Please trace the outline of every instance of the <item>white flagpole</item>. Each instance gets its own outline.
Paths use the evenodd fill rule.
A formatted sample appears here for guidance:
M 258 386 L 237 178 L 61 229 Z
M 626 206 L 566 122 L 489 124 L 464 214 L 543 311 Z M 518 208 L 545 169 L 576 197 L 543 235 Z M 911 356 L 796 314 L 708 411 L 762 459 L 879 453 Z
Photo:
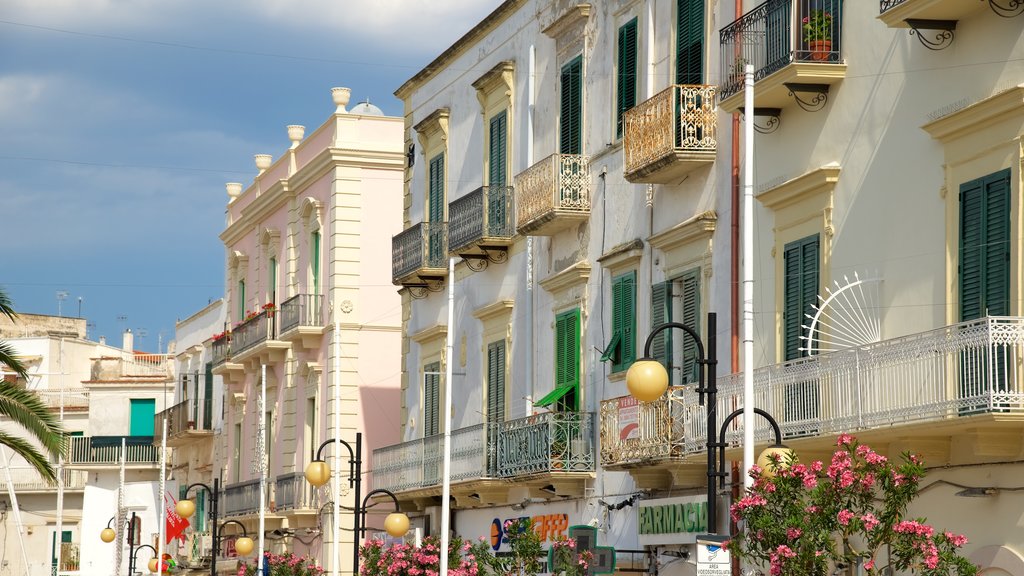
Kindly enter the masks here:
M 260 488 L 259 507 L 258 536 L 258 559 L 257 566 L 263 568 L 265 562 L 264 553 L 264 536 L 266 505 L 267 479 L 267 451 L 271 448 L 266 443 L 266 365 L 261 365 L 261 386 L 259 424 L 259 444 L 261 448 L 259 455 Z
M 450 434 L 451 426 L 453 366 L 454 362 L 453 352 L 454 326 L 454 307 L 455 259 L 450 257 L 448 269 L 448 314 L 446 338 L 446 350 L 444 396 L 444 409 L 443 420 L 444 424 L 443 439 L 442 487 L 441 506 L 441 540 L 439 576 L 448 576 L 448 560 L 450 521 L 450 502 L 451 484 L 450 480 L 451 450 Z
M 166 532 L 166 519 L 167 515 L 166 494 L 166 462 L 168 425 L 166 411 L 162 423 L 159 491 L 160 495 L 159 502 L 160 510 L 158 518 L 159 520 L 159 531 L 157 551 L 157 574 L 163 574 L 163 557 Z
M 0 453 L 3 457 L 3 467 L 6 474 L 7 486 L 19 539 L 25 569 L 27 570 L 29 566 L 29 562 L 24 540 L 24 528 L 16 495 L 13 485 L 13 481 L 11 475 L 11 470 L 6 446 L 0 446 Z
M 340 529 L 339 525 L 340 509 L 340 464 L 341 460 L 340 396 L 340 323 L 335 315 L 334 320 L 333 352 L 334 356 L 334 373 L 332 382 L 333 394 L 333 422 L 335 466 L 331 467 L 332 477 L 332 498 L 333 502 L 332 521 L 332 576 L 338 576 L 341 561 L 340 554 Z M 332 314 L 337 314 L 337 311 L 332 304 Z M 352 537 L 358 539 L 359 535 L 354 533 Z M 358 510 L 353 517 L 357 518 Z M 360 505 L 357 501 L 356 506 Z
M 59 571 L 62 565 L 62 560 L 63 549 L 62 544 L 64 492 L 63 464 L 64 462 L 63 454 L 58 454 L 56 470 L 57 490 L 56 547 L 55 554 L 57 569 Z M 62 337 L 59 343 L 58 360 L 58 364 L 60 371 L 60 401 L 59 416 L 62 429 L 64 425 L 64 377 L 63 366 L 64 338 Z
M 753 243 L 753 192 L 754 132 L 753 128 L 754 110 L 754 69 L 752 63 L 745 66 L 745 87 L 744 164 L 743 233 L 742 279 L 743 289 L 743 334 L 742 357 L 743 385 L 743 456 L 744 464 L 743 483 L 745 490 L 751 490 L 753 481 L 748 472 L 755 465 L 754 453 L 754 415 L 753 355 L 754 314 L 753 301 L 753 262 L 754 258 Z

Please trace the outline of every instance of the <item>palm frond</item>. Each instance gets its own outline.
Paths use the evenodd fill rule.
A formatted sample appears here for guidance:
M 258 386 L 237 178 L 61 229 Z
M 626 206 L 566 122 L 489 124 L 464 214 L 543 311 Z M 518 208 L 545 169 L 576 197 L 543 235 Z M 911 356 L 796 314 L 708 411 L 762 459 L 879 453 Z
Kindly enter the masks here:
M 29 377 L 27 369 L 24 365 L 17 357 L 14 347 L 8 342 L 0 340 L 0 364 L 6 365 L 9 369 L 17 374 L 21 378 L 27 381 Z
M 17 315 L 13 309 L 13 303 L 4 289 L 0 288 L 0 312 L 13 321 Z
M 46 451 L 54 457 L 65 452 L 65 439 L 63 426 L 59 419 L 33 391 L 24 389 L 7 382 L 0 382 L 0 415 L 8 418 L 13 422 L 20 425 L 33 437 L 40 442 Z
M 7 431 L 0 430 L 0 445 L 9 447 L 18 455 L 39 472 L 42 477 L 52 484 L 56 483 L 56 474 L 53 465 L 40 451 L 24 438 L 14 435 Z

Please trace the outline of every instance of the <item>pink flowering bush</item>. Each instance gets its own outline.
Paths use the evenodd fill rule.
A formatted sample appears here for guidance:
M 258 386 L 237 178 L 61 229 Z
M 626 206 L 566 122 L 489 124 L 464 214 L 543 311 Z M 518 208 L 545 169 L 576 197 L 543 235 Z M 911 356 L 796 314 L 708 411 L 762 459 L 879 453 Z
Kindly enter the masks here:
M 282 555 L 275 555 L 269 552 L 264 552 L 265 562 L 269 567 L 269 576 L 321 576 L 326 573 L 321 567 L 317 565 L 314 559 L 297 556 L 289 552 Z M 238 569 L 237 576 L 256 576 L 260 573 L 257 566 L 240 563 Z
M 423 539 L 422 546 L 418 548 L 406 543 L 387 545 L 381 540 L 369 540 L 360 549 L 360 576 L 438 576 L 440 569 L 441 550 L 437 536 Z M 474 543 L 455 537 L 449 542 L 448 565 L 448 575 L 453 576 L 484 576 L 491 556 L 483 539 Z
M 552 573 L 561 574 L 565 576 L 586 576 L 590 565 L 593 560 L 593 553 L 589 550 L 584 550 L 577 553 L 575 539 L 559 536 L 551 543 L 552 555 Z
M 509 542 L 510 554 L 502 557 L 491 556 L 488 564 L 495 576 L 534 576 L 543 571 L 545 567 L 542 559 L 545 553 L 542 547 L 542 540 L 532 522 L 529 518 L 519 518 L 512 520 L 506 520 L 503 525 L 503 530 Z
M 727 546 L 737 556 L 768 566 L 771 576 L 824 576 L 831 573 L 831 568 L 862 563 L 865 575 L 878 576 L 887 564 L 897 571 L 910 571 L 921 576 L 974 576 L 978 569 L 956 553 L 967 541 L 966 537 L 948 532 L 939 532 L 919 519 L 906 519 L 907 506 L 917 495 L 920 481 L 925 472 L 922 462 L 912 454 L 903 454 L 902 463 L 895 464 L 849 435 L 839 435 L 836 452 L 827 468 L 821 461 L 805 465 L 796 460 L 781 462 L 776 455 L 768 471 L 753 467 L 750 473 L 754 483 L 748 494 L 731 506 L 731 516 L 742 528 Z

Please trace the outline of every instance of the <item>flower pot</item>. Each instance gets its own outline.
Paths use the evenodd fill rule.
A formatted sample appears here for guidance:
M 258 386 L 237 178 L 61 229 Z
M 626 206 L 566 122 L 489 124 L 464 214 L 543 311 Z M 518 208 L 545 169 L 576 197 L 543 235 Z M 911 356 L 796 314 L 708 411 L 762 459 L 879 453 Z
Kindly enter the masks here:
M 814 40 L 807 43 L 810 51 L 810 59 L 814 61 L 828 61 L 830 57 L 832 48 L 832 44 L 831 40 Z

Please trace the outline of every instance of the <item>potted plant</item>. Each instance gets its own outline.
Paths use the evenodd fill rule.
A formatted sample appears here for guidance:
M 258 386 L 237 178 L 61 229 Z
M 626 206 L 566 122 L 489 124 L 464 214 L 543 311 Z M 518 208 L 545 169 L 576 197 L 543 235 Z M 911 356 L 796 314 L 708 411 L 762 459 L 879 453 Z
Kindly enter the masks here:
M 832 48 L 833 15 L 829 12 L 824 10 L 816 9 L 802 19 L 803 38 L 810 52 L 810 60 L 823 61 L 828 61 Z

